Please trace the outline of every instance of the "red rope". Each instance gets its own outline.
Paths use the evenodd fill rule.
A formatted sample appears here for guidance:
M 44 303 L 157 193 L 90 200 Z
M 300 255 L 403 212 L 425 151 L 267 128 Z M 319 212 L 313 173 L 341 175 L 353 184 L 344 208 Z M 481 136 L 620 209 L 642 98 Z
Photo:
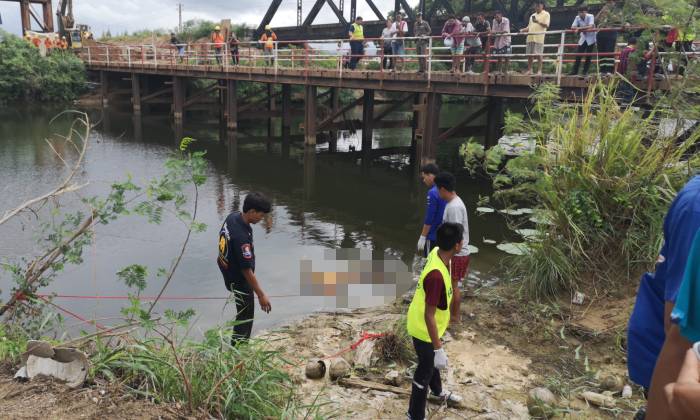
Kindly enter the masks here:
M 130 296 L 116 295 L 54 295 L 45 294 L 36 296 L 43 298 L 56 298 L 78 300 L 129 300 Z M 202 300 L 229 300 L 231 297 L 205 297 L 183 296 L 163 296 L 158 300 L 169 301 L 179 301 Z M 150 301 L 155 300 L 157 296 L 139 296 L 138 299 L 142 301 Z M 283 298 L 300 297 L 300 295 L 273 295 L 268 298 Z
M 71 316 L 85 323 L 93 324 L 99 329 L 104 330 L 108 329 L 95 321 L 89 320 L 73 312 L 54 303 L 47 299 L 41 295 L 37 295 L 38 298 L 42 300 L 46 303 Z

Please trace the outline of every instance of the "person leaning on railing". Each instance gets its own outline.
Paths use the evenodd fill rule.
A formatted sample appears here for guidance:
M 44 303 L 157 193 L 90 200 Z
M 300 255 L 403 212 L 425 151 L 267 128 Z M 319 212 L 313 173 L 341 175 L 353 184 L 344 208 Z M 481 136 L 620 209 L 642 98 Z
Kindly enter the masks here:
M 232 31 L 228 41 L 231 58 L 232 65 L 238 65 L 240 61 L 239 48 L 239 41 L 234 31 Z
M 452 57 L 452 62 L 451 73 L 454 73 L 459 70 L 464 50 L 464 38 L 463 27 L 461 23 L 455 15 L 451 15 L 444 25 L 442 31 L 443 42 L 450 50 Z
M 414 36 L 417 38 L 416 43 L 416 55 L 418 56 L 419 66 L 418 73 L 424 73 L 427 68 L 427 55 L 431 53 L 428 50 L 430 37 L 432 32 L 431 28 L 428 22 L 423 19 L 423 15 L 419 12 L 416 16 L 416 21 L 414 27 Z
M 390 32 L 392 37 L 392 52 L 395 62 L 392 70 L 395 71 L 397 70 L 402 71 L 404 66 L 405 58 L 405 43 L 404 38 L 408 31 L 408 24 L 403 18 L 403 14 L 400 12 L 396 14 L 395 22 L 392 25 Z
M 595 23 L 594 16 L 588 12 L 587 6 L 581 6 L 576 17 L 573 22 L 571 28 L 577 33 L 581 32 L 578 43 L 577 53 L 574 66 L 570 75 L 574 76 L 578 75 L 578 72 L 582 58 L 582 54 L 586 54 L 583 70 L 583 75 L 589 74 L 588 73 L 591 61 L 591 55 L 596 42 L 596 32 L 591 30 L 595 28 Z
M 178 61 L 182 63 L 184 56 L 184 44 L 182 44 L 180 40 L 176 37 L 175 33 L 171 33 L 170 43 L 177 49 L 178 53 Z
M 507 73 L 509 64 L 509 56 L 511 53 L 511 36 L 509 35 L 511 31 L 509 19 L 503 15 L 502 11 L 498 10 L 494 12 L 494 18 L 491 27 L 491 33 L 494 34 L 493 54 L 497 56 L 498 72 Z
M 462 20 L 462 29 L 466 36 L 465 40 L 465 44 L 468 48 L 466 56 L 466 71 L 469 75 L 473 73 L 473 67 L 476 57 L 481 51 L 482 45 L 480 37 L 478 36 L 475 27 L 471 24 L 469 16 L 464 16 Z

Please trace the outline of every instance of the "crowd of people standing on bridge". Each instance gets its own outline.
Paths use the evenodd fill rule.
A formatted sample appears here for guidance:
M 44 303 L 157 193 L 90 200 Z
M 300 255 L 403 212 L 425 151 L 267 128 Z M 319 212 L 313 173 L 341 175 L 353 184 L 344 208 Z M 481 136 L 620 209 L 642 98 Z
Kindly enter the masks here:
M 379 39 L 378 54 L 383 70 L 404 71 L 407 59 L 407 42 L 413 42 L 416 50 L 408 56 L 418 63 L 418 73 L 424 73 L 427 68 L 427 58 L 432 56 L 432 62 L 441 61 L 442 51 L 449 50 L 452 73 L 465 72 L 471 74 L 475 72 L 477 62 L 495 61 L 495 72 L 492 66 L 491 73 L 509 73 L 511 60 L 521 57 L 528 59 L 526 74 L 542 74 L 545 60 L 546 32 L 550 30 L 551 17 L 543 0 L 534 2 L 534 12 L 528 17 L 527 25 L 519 29 L 514 27 L 501 10 L 494 11 L 490 20 L 483 12 L 476 13 L 476 17 L 451 15 L 442 27 L 441 34 L 442 45 L 434 40 L 430 42 L 433 30 L 420 13 L 416 14 L 412 35 L 405 15 L 399 12 L 388 19 Z M 642 30 L 633 29 L 623 10 L 623 2 L 616 0 L 608 0 L 597 14 L 590 13 L 587 5 L 579 6 L 570 28 L 578 37 L 575 53 L 567 53 L 567 60 L 572 62 L 571 75 L 584 77 L 589 73 L 593 60 L 597 62 L 600 75 L 608 75 L 618 71 L 634 73 L 624 75 L 645 77 L 648 69 L 653 64 L 658 74 L 665 68 L 672 68 L 674 64 L 660 59 L 658 53 L 675 49 L 682 52 L 691 52 L 695 36 L 691 33 L 683 33 L 659 15 L 662 22 L 661 32 L 665 37 L 662 41 L 646 46 L 645 52 L 634 66 L 622 65 L 622 60 L 630 60 L 629 47 L 636 52 L 636 41 Z M 363 19 L 359 17 L 348 27 L 349 49 L 345 67 L 354 71 L 366 54 L 369 41 L 365 36 Z M 512 40 L 514 33 L 522 33 L 525 37 L 524 52 L 514 53 Z M 623 50 L 617 51 L 618 40 L 623 31 L 628 44 Z M 533 68 L 536 61 L 538 69 Z

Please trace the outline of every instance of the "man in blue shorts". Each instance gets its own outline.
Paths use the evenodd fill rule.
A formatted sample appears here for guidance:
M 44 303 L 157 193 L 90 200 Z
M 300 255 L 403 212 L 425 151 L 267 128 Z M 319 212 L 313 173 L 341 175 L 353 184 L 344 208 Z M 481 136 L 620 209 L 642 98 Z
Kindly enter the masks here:
M 700 228 L 700 176 L 694 176 L 679 193 L 669 209 L 664 222 L 664 243 L 657 261 L 655 273 L 647 273 L 642 276 L 636 301 L 628 327 L 628 368 L 630 379 L 649 391 L 648 419 L 667 418 L 668 408 L 663 388 L 666 384 L 675 382 L 689 344 L 680 334 L 678 327 L 671 322 L 671 312 L 676 301 L 694 236 Z
M 423 226 L 419 240 L 417 244 L 417 253 L 427 258 L 429 253 L 436 245 L 436 235 L 437 229 L 442 222 L 446 203 L 440 196 L 435 182 L 435 178 L 439 171 L 438 165 L 432 163 L 424 165 L 421 169 L 421 175 L 423 183 L 430 188 L 427 195 L 427 200 L 426 213 Z

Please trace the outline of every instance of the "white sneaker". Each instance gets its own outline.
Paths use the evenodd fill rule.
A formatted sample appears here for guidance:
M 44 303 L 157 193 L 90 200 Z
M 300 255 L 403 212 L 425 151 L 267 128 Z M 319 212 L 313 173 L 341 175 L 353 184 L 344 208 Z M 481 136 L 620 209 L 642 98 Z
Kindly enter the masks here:
M 433 401 L 441 403 L 445 401 L 448 405 L 455 406 L 459 406 L 463 402 L 463 398 L 457 394 L 447 391 L 443 390 L 440 395 L 436 395 L 431 392 L 429 394 L 429 399 Z

